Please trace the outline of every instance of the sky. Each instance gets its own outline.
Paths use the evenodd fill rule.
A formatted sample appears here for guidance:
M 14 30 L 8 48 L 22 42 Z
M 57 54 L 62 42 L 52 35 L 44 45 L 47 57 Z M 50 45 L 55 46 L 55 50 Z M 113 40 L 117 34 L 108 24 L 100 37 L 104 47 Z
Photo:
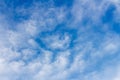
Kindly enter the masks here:
M 0 80 L 120 80 L 120 0 L 0 0 Z

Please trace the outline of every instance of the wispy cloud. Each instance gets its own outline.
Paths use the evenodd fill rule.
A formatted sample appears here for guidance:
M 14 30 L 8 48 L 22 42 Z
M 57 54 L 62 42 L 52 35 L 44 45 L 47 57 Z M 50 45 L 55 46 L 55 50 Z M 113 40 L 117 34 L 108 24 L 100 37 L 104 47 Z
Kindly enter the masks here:
M 26 3 L 17 1 L 16 0 L 11 2 L 8 0 L 0 3 L 0 17 L 0 79 L 3 80 L 102 80 L 119 80 L 120 73 L 120 67 L 119 63 L 120 57 L 120 42 L 119 44 L 120 38 L 120 17 L 119 0 L 104 0 L 99 1 L 95 0 L 70 0 L 71 2 L 67 1 L 69 0 L 55 2 L 55 0 L 49 0 L 51 1 L 46 0 L 32 1 L 34 2 L 28 0 Z

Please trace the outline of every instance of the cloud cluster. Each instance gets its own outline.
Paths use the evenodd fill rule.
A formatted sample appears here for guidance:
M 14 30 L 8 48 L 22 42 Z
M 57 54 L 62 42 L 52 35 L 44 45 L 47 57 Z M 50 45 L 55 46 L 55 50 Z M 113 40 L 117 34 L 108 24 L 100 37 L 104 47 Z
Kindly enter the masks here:
M 16 1 L 11 2 L 3 1 L 0 4 L 1 8 L 0 9 L 0 63 L 0 79 L 3 80 L 102 80 L 120 80 L 120 67 L 119 63 L 120 57 L 120 42 L 119 44 L 120 38 L 120 8 L 119 10 L 120 5 L 119 0 L 104 0 L 98 1 L 100 0 L 70 0 L 72 4 L 70 4 L 68 0 L 65 0 L 65 2 L 56 3 L 54 0 L 47 1 L 39 0 L 41 1 L 26 2 L 26 4 L 21 4 Z M 28 3 L 32 5 L 28 5 Z

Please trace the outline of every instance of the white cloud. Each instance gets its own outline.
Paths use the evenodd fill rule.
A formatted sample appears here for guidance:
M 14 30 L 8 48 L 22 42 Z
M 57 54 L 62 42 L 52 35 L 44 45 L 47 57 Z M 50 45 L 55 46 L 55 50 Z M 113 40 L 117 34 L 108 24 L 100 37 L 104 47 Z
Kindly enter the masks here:
M 66 34 L 60 35 L 62 34 L 57 34 L 53 35 L 49 35 L 44 38 L 42 38 L 42 40 L 46 45 L 47 47 L 54 50 L 55 49 L 67 49 L 69 46 L 70 40 L 70 36 Z
M 93 30 L 92 29 L 93 24 L 101 23 L 100 19 L 103 14 L 104 14 L 107 7 L 112 1 L 108 1 L 108 0 L 103 1 L 99 4 L 94 0 L 95 1 L 84 0 L 85 1 L 81 0 L 78 1 L 76 0 L 73 6 L 71 11 L 72 15 L 72 19 L 65 21 L 67 20 L 66 16 L 69 11 L 64 7 L 59 8 L 55 8 L 54 6 L 49 8 L 38 4 L 36 4 L 29 9 L 28 8 L 28 12 L 30 12 L 30 19 L 26 20 L 24 20 L 16 25 L 15 30 L 11 28 L 12 22 L 10 26 L 4 15 L 4 16 L 0 14 L 0 79 L 3 80 L 58 80 L 79 80 L 79 78 L 85 80 L 116 80 L 120 79 L 119 66 L 116 60 L 114 64 L 114 61 L 118 58 L 112 59 L 113 63 L 109 65 L 110 59 L 107 60 L 107 61 L 100 64 L 100 71 L 95 68 L 95 69 L 91 70 L 91 67 L 93 67 L 106 56 L 115 55 L 119 53 L 119 46 L 120 48 L 119 39 L 120 39 L 118 34 L 113 34 L 111 31 L 110 36 L 106 34 L 101 34 L 103 38 Z M 72 40 L 72 38 L 70 34 L 62 33 L 58 32 L 51 35 L 47 34 L 49 35 L 42 37 L 38 35 L 42 32 L 46 31 L 51 31 L 59 24 L 63 22 L 71 22 L 69 23 L 65 23 L 69 26 L 74 26 L 73 28 L 77 29 L 78 31 L 77 33 L 78 35 L 76 40 L 74 40 L 74 47 L 70 48 L 70 43 Z M 47 49 L 42 48 L 35 40 L 36 37 L 39 37 L 45 45 L 46 45 Z M 90 21 L 86 26 L 81 24 L 84 18 L 88 17 Z M 20 9 L 20 13 L 26 14 L 26 12 L 24 12 L 24 8 L 23 7 L 21 11 Z M 76 78 L 72 77 L 73 73 L 78 73 L 78 75 L 76 75 Z M 118 8 L 118 2 L 119 1 L 115 0 L 115 4 L 117 4 L 117 8 Z M 61 51 L 57 52 L 53 52 L 58 49 Z M 82 29 L 77 26 L 81 26 L 84 28 Z M 88 74 L 84 72 L 88 70 Z M 119 9 L 117 9 L 117 13 L 119 12 Z M 55 57 L 54 61 L 51 60 Z M 105 31 L 109 30 L 107 28 Z M 74 79 L 69 79 L 70 77 Z M 19 14 L 19 10 L 17 10 L 18 12 Z M 105 26 L 100 26 L 103 27 Z M 94 44 L 97 43 L 99 44 Z

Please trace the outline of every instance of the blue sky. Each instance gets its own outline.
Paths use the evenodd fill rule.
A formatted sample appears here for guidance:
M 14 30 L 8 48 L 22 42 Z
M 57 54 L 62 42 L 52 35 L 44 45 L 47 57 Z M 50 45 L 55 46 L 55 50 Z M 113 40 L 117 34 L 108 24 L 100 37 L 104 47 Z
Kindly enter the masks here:
M 1 0 L 0 3 L 0 80 L 120 80 L 120 0 Z

